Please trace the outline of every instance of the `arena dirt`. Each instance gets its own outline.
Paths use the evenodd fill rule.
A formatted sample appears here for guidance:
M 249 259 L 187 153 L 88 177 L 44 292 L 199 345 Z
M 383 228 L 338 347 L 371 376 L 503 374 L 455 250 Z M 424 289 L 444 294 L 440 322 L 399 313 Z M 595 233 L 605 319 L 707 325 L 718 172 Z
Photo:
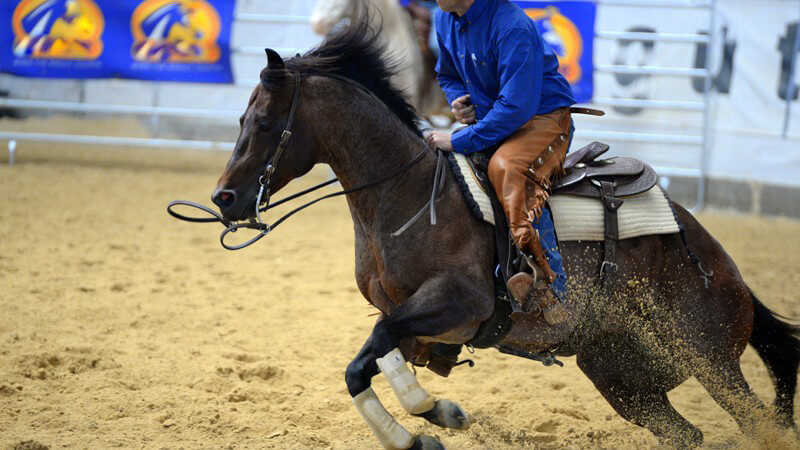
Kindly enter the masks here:
M 165 203 L 177 198 L 206 202 L 228 155 L 134 150 L 103 151 L 27 145 L 20 146 L 17 167 L 0 166 L 0 448 L 376 448 L 376 442 L 352 406 L 344 385 L 344 368 L 369 334 L 375 312 L 358 293 L 354 282 L 352 225 L 344 200 L 333 200 L 306 211 L 257 245 L 239 252 L 224 251 L 217 242 L 220 226 L 187 224 L 166 216 Z M 452 448 L 639 448 L 659 445 L 649 433 L 619 418 L 576 366 L 574 358 L 564 358 L 565 368 L 552 367 L 479 349 L 474 368 L 458 367 L 448 380 L 422 369 L 418 379 L 431 393 L 460 402 L 473 417 L 474 425 L 468 432 L 445 431 L 404 414 L 383 378 L 375 378 L 375 389 L 388 409 L 412 432 L 436 435 Z M 700 219 L 736 259 L 746 280 L 769 307 L 787 316 L 800 317 L 800 222 L 719 214 L 703 214 Z M 705 433 L 706 448 L 758 447 L 764 444 L 744 439 L 733 421 L 693 379 L 669 394 L 676 408 Z M 742 359 L 745 374 L 759 397 L 771 403 L 774 393 L 765 368 L 750 348 Z M 321 167 L 288 189 L 305 187 L 328 176 Z

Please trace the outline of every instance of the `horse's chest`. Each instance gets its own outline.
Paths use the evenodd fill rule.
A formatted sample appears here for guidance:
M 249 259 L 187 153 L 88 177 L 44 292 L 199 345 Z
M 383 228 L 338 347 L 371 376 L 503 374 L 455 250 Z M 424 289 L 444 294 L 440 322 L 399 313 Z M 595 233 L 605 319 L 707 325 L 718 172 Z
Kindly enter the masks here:
M 399 269 L 390 269 L 400 265 L 399 259 L 386 254 L 376 242 L 367 240 L 363 238 L 356 238 L 356 279 L 360 290 L 369 302 L 385 313 L 391 312 L 414 292 L 408 285 L 408 277 Z

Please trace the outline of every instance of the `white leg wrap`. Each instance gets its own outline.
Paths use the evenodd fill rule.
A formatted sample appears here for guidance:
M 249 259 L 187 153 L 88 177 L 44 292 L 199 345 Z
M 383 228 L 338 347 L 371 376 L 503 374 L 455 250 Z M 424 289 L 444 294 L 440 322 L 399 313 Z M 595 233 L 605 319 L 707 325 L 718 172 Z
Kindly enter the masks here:
M 408 449 L 413 445 L 414 439 L 408 431 L 394 419 L 392 415 L 385 409 L 371 387 L 353 397 L 353 403 L 376 437 L 385 449 L 397 450 Z
M 381 358 L 377 358 L 376 361 L 379 368 L 384 374 L 404 409 L 411 414 L 420 414 L 431 410 L 435 405 L 435 400 L 421 387 L 414 374 L 410 371 L 400 350 L 396 348 Z

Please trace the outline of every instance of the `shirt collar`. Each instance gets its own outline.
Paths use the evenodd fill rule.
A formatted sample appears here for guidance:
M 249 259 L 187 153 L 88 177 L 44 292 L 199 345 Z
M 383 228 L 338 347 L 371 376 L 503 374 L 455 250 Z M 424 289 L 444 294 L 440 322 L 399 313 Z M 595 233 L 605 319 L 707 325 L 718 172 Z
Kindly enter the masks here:
M 493 0 L 474 0 L 473 3 L 464 15 L 459 17 L 456 13 L 452 13 L 460 30 L 466 27 L 479 19 L 488 6 Z

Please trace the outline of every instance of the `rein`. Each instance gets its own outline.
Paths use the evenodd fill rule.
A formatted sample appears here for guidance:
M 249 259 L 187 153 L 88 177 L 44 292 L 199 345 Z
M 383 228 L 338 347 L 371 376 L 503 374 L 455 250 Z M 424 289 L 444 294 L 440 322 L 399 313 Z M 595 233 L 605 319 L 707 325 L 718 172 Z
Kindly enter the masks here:
M 292 135 L 291 128 L 299 98 L 300 76 L 295 76 L 294 91 L 287 123 L 275 152 L 266 164 L 263 173 L 259 178 L 259 190 L 255 205 L 255 217 L 246 222 L 233 222 L 224 218 L 221 214 L 206 206 L 192 201 L 176 200 L 168 204 L 167 211 L 170 215 L 180 220 L 195 223 L 207 223 L 218 222 L 226 227 L 220 235 L 220 243 L 226 250 L 237 250 L 250 246 L 268 234 L 291 216 L 302 210 L 323 200 L 352 193 L 378 185 L 401 175 L 422 160 L 429 150 L 427 145 L 412 159 L 387 175 L 352 188 L 325 195 L 308 202 L 290 211 L 271 224 L 264 222 L 261 217 L 261 213 L 290 201 L 337 182 L 338 178 L 333 178 L 270 204 L 271 194 L 268 184 L 280 158 L 288 146 Z M 439 151 L 434 182 L 434 192 L 430 202 L 408 223 L 392 235 L 398 235 L 419 218 L 430 205 L 432 223 L 436 224 L 436 213 L 433 205 L 434 199 L 440 189 L 439 178 L 444 175 L 441 166 L 443 157 Z M 225 241 L 227 235 L 242 228 L 260 230 L 259 234 L 243 243 L 229 246 Z M 213 217 L 194 217 L 181 214 L 173 210 L 177 206 L 186 206 L 198 209 Z M 314 75 L 324 76 L 342 81 L 357 87 L 377 99 L 377 96 L 359 83 L 334 74 L 319 73 Z

